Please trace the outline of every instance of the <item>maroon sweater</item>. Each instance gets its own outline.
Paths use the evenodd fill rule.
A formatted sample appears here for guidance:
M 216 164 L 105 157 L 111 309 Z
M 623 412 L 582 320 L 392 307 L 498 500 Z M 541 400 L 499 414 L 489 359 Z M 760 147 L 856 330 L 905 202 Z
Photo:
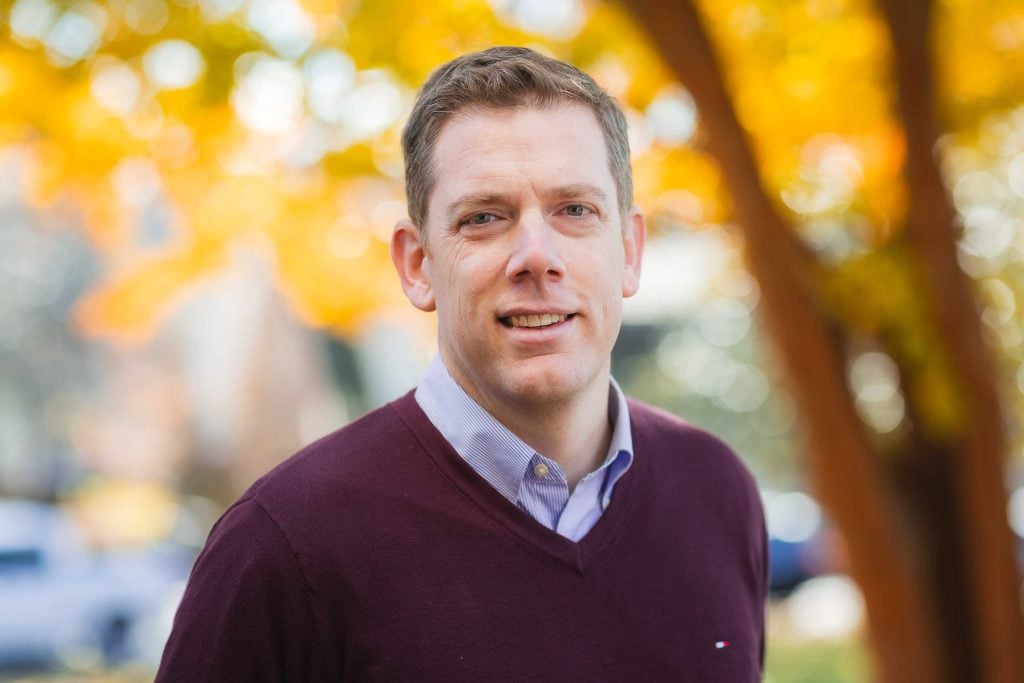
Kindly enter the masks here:
M 157 681 L 332 681 L 336 680 L 435 681 L 646 681 L 747 682 L 759 680 L 764 651 L 763 622 L 767 570 L 765 533 L 757 488 L 741 462 L 719 440 L 665 413 L 636 402 L 629 402 L 636 457 L 599 522 L 578 544 L 547 529 L 506 500 L 460 458 L 426 418 L 411 393 L 305 448 L 254 484 L 220 519 L 197 561 L 163 657 Z

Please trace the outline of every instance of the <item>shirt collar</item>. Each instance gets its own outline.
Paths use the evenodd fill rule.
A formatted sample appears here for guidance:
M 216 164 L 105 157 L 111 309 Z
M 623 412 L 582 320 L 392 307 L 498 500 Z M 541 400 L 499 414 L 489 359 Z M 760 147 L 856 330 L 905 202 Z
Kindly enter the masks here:
M 415 398 L 427 417 L 461 457 L 507 499 L 514 504 L 518 503 L 520 489 L 526 470 L 536 454 L 534 450 L 495 418 L 466 393 L 450 375 L 438 354 L 434 359 L 415 391 Z M 609 497 L 613 486 L 632 464 L 633 448 L 628 408 L 624 395 L 615 381 L 611 378 L 609 393 L 609 418 L 614 426 L 607 456 L 599 469 L 609 468 L 609 475 L 602 488 L 604 497 Z

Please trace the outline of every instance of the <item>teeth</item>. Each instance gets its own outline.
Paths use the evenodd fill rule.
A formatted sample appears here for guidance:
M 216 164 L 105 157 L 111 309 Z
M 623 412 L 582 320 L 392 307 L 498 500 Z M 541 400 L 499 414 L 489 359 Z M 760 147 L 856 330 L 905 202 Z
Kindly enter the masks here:
M 533 314 L 529 315 L 510 316 L 508 320 L 513 327 L 528 327 L 533 328 L 546 326 L 566 320 L 567 315 L 545 314 L 538 315 Z

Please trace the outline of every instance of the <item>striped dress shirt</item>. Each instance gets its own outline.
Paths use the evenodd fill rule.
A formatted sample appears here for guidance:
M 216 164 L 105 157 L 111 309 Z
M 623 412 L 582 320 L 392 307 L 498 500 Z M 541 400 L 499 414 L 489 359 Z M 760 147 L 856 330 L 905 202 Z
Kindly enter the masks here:
M 490 414 L 463 390 L 452 378 L 438 354 L 415 390 L 415 399 L 431 422 L 463 459 L 504 497 L 546 527 L 574 541 L 582 539 L 596 523 L 610 503 L 615 485 L 630 467 L 634 456 L 628 408 L 622 391 L 612 378 L 609 391 L 609 418 L 613 431 L 607 455 L 601 466 L 581 479 L 570 494 L 565 474 L 557 462 L 535 451 Z

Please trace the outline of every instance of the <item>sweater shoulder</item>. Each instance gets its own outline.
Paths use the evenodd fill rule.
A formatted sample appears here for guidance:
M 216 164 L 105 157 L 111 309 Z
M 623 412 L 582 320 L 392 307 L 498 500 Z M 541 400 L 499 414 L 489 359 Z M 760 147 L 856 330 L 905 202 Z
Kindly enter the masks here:
M 256 481 L 242 497 L 251 499 L 265 509 L 276 520 L 281 521 L 299 510 L 313 510 L 334 507 L 361 492 L 370 496 L 386 479 L 385 474 L 408 469 L 411 451 L 419 447 L 417 442 L 395 410 L 395 403 L 411 400 L 411 393 L 394 402 L 382 406 L 305 446 Z
M 757 492 L 756 482 L 746 464 L 724 440 L 681 418 L 664 410 L 634 399 L 628 399 L 631 423 L 635 446 L 647 454 L 660 477 L 664 476 L 670 479 L 681 476 L 706 483 L 716 480 L 731 486 L 738 486 L 753 494 Z
M 735 453 L 722 439 L 674 414 L 662 409 L 632 398 L 628 398 L 631 426 L 634 434 L 640 433 L 644 438 L 685 445 L 700 451 L 710 450 L 717 454 L 726 452 L 735 457 Z

